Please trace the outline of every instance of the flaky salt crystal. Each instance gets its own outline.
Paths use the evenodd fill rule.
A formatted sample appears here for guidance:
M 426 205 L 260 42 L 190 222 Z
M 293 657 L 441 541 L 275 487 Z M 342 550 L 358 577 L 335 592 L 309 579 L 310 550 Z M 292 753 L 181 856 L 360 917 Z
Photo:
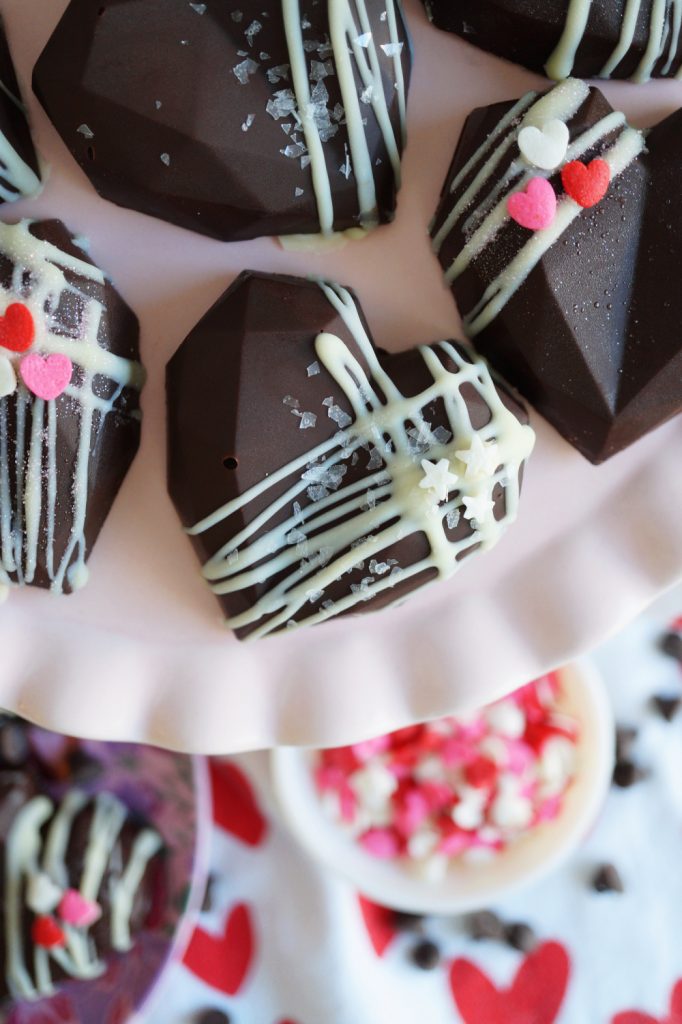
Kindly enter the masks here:
M 233 67 L 233 73 L 242 86 L 248 84 L 249 76 L 254 74 L 257 71 L 259 64 L 250 58 L 245 59 L 245 60 Z
M 372 32 L 367 32 L 355 38 L 355 43 L 361 47 L 365 48 L 369 47 L 370 43 L 372 39 Z
M 372 84 L 370 84 L 361 92 L 360 97 L 361 102 L 366 104 L 370 104 L 373 98 L 374 88 Z
M 240 10 L 236 10 L 231 13 L 231 17 L 234 22 L 238 23 L 242 21 L 243 17 L 243 12 Z
M 458 524 L 460 520 L 460 509 L 453 509 L 448 512 L 446 516 L 446 522 L 449 529 L 455 529 Z
M 161 161 L 167 166 L 169 166 L 171 161 L 170 155 L 167 153 L 162 153 L 160 156 Z
M 202 15 L 206 12 L 207 6 L 205 3 L 192 3 L 192 1 L 189 5 L 194 11 L 200 15 Z
M 283 399 L 283 404 L 294 409 L 300 409 L 300 403 L 297 399 L 290 395 L 286 395 Z
M 270 83 L 274 84 L 282 80 L 289 79 L 290 64 L 282 64 L 273 67 L 267 70 L 266 75 L 267 78 Z
M 249 113 L 244 121 L 241 126 L 241 130 L 244 132 L 248 131 L 248 130 L 254 122 L 255 118 L 255 114 Z
M 403 42 L 395 42 L 393 43 L 381 44 L 381 48 L 386 55 L 390 57 L 399 56 L 402 52 L 404 46 Z
M 312 363 L 307 367 L 307 376 L 310 377 L 317 375 L 321 372 L 319 363 L 316 361 Z
M 83 123 L 77 128 L 77 132 L 81 134 L 84 138 L 89 139 L 94 138 L 94 133 L 87 124 Z
M 352 417 L 347 414 L 341 407 L 335 404 L 328 407 L 328 417 L 335 422 L 342 429 L 352 423 Z
M 254 19 L 244 32 L 250 46 L 252 46 L 255 37 L 262 29 L 262 23 Z
M 300 429 L 306 429 L 315 427 L 317 419 L 317 415 L 315 413 L 306 411 L 301 415 L 300 424 L 299 423 Z

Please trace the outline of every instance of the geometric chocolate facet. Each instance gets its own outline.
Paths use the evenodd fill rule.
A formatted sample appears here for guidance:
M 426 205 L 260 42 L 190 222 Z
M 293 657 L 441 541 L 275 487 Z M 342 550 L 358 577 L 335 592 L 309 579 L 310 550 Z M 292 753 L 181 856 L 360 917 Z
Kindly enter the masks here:
M 297 0 L 280 0 L 267 6 L 260 0 L 196 4 L 183 0 L 72 0 L 34 68 L 34 90 L 66 144 L 99 193 L 112 201 L 226 241 L 273 235 L 330 233 L 374 226 L 393 219 L 405 133 L 405 108 L 410 72 L 410 43 L 397 0 L 337 0 L 303 5 Z
M 557 80 L 569 77 L 631 79 L 642 83 L 653 77 L 682 77 L 682 38 L 679 0 L 556 0 L 424 0 L 428 16 L 438 27 L 454 33 L 480 48 Z
M 493 380 L 486 364 L 459 342 L 439 342 L 392 355 L 374 347 L 359 305 L 351 292 L 335 284 L 245 271 L 197 325 L 168 364 L 169 491 L 203 566 L 203 573 L 239 637 L 258 636 L 388 605 L 438 578 L 451 577 L 465 556 L 493 546 L 516 517 L 522 467 L 535 439 L 522 406 L 502 384 Z
M 139 396 L 145 374 L 139 362 L 138 325 L 136 317 L 60 221 L 22 222 L 14 226 L 0 225 L 0 587 L 6 596 L 9 583 L 35 585 L 60 593 L 81 588 L 88 579 L 86 561 L 137 450 L 140 433 Z
M 474 111 L 465 124 L 432 227 L 434 246 L 461 313 L 465 331 L 482 354 L 579 450 L 594 463 L 600 463 L 682 410 L 682 293 L 672 279 L 682 260 L 682 194 L 678 186 L 682 155 L 682 111 L 645 134 L 628 126 L 623 114 L 614 111 L 600 92 L 570 78 L 541 96 L 529 94 L 516 103 L 503 103 Z M 548 181 L 556 195 L 556 213 L 547 226 L 535 231 L 512 217 L 510 197 L 527 189 L 533 178 Z M 607 165 L 608 190 L 588 196 L 587 207 L 574 200 L 566 166 L 596 160 Z M 568 138 L 548 167 L 536 166 L 522 134 L 530 128 L 547 148 L 547 132 L 556 132 L 557 121 Z

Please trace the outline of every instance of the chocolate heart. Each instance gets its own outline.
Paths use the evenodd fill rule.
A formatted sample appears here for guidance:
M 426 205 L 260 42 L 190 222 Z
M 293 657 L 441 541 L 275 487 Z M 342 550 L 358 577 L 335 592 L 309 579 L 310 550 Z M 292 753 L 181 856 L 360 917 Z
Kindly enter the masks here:
M 405 136 L 405 113 L 411 57 L 407 32 L 397 0 L 365 0 L 360 8 L 349 0 L 319 3 L 290 0 L 266 4 L 259 0 L 193 5 L 185 0 L 119 0 L 105 8 L 88 0 L 72 0 L 34 68 L 34 90 L 75 158 L 101 194 L 116 202 L 227 241 L 266 235 L 356 232 L 393 219 Z M 127 69 L 126 74 L 110 74 L 112 64 Z M 82 126 L 73 123 L 76 109 Z
M 529 94 L 516 103 L 503 103 L 473 112 L 467 120 L 450 169 L 432 229 L 435 248 L 461 312 L 466 332 L 480 350 L 575 447 L 597 464 L 682 410 L 682 291 L 670 285 L 671 269 L 682 264 L 682 197 L 678 182 L 682 151 L 682 111 L 645 135 L 627 125 L 624 115 L 613 111 L 601 93 L 572 78 L 541 96 Z M 563 168 L 543 173 L 528 167 L 518 148 L 518 134 L 524 127 L 558 117 L 567 123 L 571 137 Z M 537 175 L 548 177 L 560 199 L 552 226 L 530 237 L 508 217 L 506 200 Z
M 558 80 L 573 75 L 588 78 L 600 77 L 629 78 L 641 82 L 653 77 L 679 77 L 682 60 L 682 35 L 679 31 L 679 4 L 662 0 L 642 0 L 635 5 L 629 0 L 610 0 L 606 3 L 598 3 L 593 0 L 545 0 L 539 5 L 522 0 L 423 0 L 430 18 L 438 27 L 457 34 L 476 46 Z
M 466 554 L 492 546 L 516 515 L 521 467 L 533 446 L 533 433 L 517 400 L 491 378 L 487 366 L 461 344 L 444 342 L 394 355 L 375 351 L 353 294 L 337 285 L 245 272 L 185 340 L 168 366 L 169 490 L 204 566 L 203 571 L 239 636 L 269 634 L 295 623 L 315 623 L 333 616 L 387 605 L 438 577 L 451 577 Z
M 21 297 L 31 308 L 40 345 L 20 361 L 20 372 L 25 385 L 13 389 L 8 366 L 0 364 L 0 454 L 0 592 L 11 583 L 40 585 L 57 593 L 73 591 L 87 581 L 86 561 L 139 444 L 139 392 L 145 375 L 138 361 L 138 322 L 114 289 L 59 221 L 25 222 L 0 226 L 0 308 L 12 309 Z

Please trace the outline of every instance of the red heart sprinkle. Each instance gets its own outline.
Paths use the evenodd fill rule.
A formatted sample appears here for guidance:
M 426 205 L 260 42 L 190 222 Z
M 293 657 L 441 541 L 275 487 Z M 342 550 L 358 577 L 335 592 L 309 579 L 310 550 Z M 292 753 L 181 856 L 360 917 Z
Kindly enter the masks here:
M 259 807 L 250 782 L 241 770 L 232 762 L 211 760 L 210 771 L 212 787 L 214 820 L 216 824 L 250 846 L 257 846 L 264 840 L 268 828 L 267 823 Z
M 32 926 L 31 933 L 32 940 L 35 945 L 48 949 L 63 947 L 66 943 L 66 937 L 64 932 L 57 923 L 54 918 L 44 915 L 35 918 Z
M 359 895 L 358 899 L 361 913 L 375 952 L 378 957 L 382 956 L 396 937 L 395 918 L 394 912 L 388 908 L 376 904 Z
M 606 194 L 611 180 L 611 171 L 609 166 L 604 160 L 595 159 L 588 166 L 580 161 L 573 161 L 564 166 L 561 173 L 563 186 L 568 195 L 583 208 L 590 208 L 597 204 Z
M 0 346 L 15 352 L 24 352 L 29 349 L 34 340 L 35 332 L 34 319 L 29 309 L 23 303 L 14 303 L 9 305 L 4 315 L 0 319 Z

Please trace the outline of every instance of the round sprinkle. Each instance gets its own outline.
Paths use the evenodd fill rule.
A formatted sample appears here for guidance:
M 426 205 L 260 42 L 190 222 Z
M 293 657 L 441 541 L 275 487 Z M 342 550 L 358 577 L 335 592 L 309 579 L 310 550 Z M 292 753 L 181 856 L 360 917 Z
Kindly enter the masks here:
M 438 966 L 440 962 L 441 956 L 439 947 L 433 942 L 425 939 L 413 947 L 410 954 L 412 962 L 418 967 L 423 970 L 431 970 Z
M 528 924 L 521 922 L 517 922 L 509 925 L 505 930 L 505 938 L 508 945 L 517 950 L 526 954 L 530 953 L 536 947 L 538 942 L 537 937 L 534 931 Z
M 624 890 L 623 882 L 615 866 L 611 864 L 603 864 L 595 872 L 592 878 L 592 888 L 598 893 L 622 893 Z

